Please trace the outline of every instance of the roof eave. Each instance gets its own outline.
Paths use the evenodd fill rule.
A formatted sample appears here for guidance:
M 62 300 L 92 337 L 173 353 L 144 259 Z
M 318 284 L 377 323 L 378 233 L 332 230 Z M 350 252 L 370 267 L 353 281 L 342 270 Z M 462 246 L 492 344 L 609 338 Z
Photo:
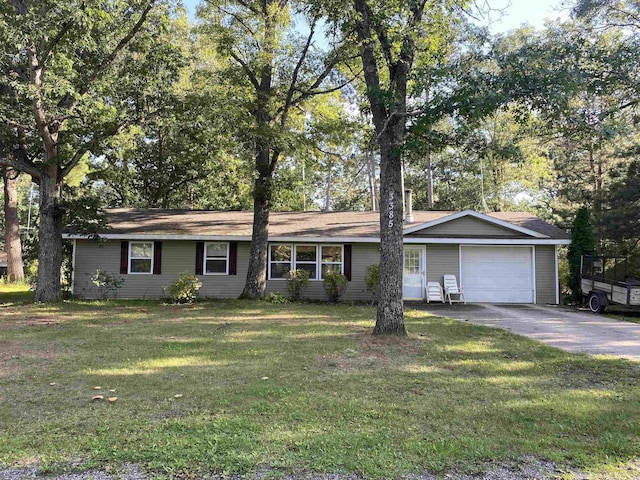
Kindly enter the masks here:
M 547 235 L 507 222 L 473 210 L 465 210 L 432 221 L 426 222 L 404 230 L 404 235 L 410 234 L 428 228 L 455 220 L 466 216 L 470 216 L 502 227 L 511 230 L 528 235 L 535 238 L 552 238 Z

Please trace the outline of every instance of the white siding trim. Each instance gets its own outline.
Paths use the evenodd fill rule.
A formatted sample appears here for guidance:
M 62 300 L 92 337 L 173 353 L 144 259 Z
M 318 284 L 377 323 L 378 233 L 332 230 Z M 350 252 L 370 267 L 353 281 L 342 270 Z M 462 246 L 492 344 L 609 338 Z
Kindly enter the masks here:
M 404 244 L 450 244 L 485 245 L 569 245 L 572 241 L 568 239 L 494 239 L 488 238 L 484 239 L 458 238 L 435 238 L 405 237 L 403 240 Z M 132 241 L 173 240 L 204 241 L 251 241 L 251 236 L 224 236 L 220 235 L 214 236 L 174 235 L 150 234 L 143 235 L 127 234 L 104 234 L 99 236 L 103 239 L 128 240 Z M 319 237 L 289 236 L 287 237 L 269 237 L 269 243 L 310 243 L 314 244 L 321 243 L 325 244 L 338 243 L 346 244 L 351 243 L 380 243 L 380 237 Z M 89 239 L 86 235 L 63 234 L 64 239 Z
M 567 239 L 496 239 L 488 238 L 484 239 L 458 238 L 425 238 L 413 237 L 409 238 L 405 237 L 403 240 L 405 244 L 411 244 L 415 243 L 426 244 L 459 244 L 472 246 L 511 245 L 517 246 L 548 245 L 568 245 L 572 242 Z
M 404 230 L 405 235 L 419 231 L 423 229 L 445 223 L 467 216 L 473 217 L 508 229 L 529 235 L 536 238 L 550 238 L 548 236 L 538 232 L 518 226 L 506 221 L 500 220 L 490 216 L 471 210 L 466 210 L 461 212 L 455 213 L 442 218 L 421 224 Z
M 560 305 L 560 298 L 559 275 L 558 252 L 558 246 L 556 245 L 554 249 L 555 272 L 555 285 L 556 301 L 556 305 Z
M 76 244 L 77 240 L 75 239 L 73 240 L 72 255 L 72 262 L 71 283 L 71 292 L 72 296 L 74 294 L 75 284 L 75 277 L 76 255 Z
M 464 287 L 462 283 L 463 274 L 462 267 L 463 269 L 462 260 L 462 245 L 458 245 L 458 254 L 459 268 L 459 272 L 458 270 L 459 276 L 458 281 L 461 289 L 464 293 Z
M 533 298 L 533 304 L 538 304 L 537 294 L 536 261 L 536 246 L 531 246 L 531 256 L 532 260 L 531 264 L 532 272 L 532 278 Z

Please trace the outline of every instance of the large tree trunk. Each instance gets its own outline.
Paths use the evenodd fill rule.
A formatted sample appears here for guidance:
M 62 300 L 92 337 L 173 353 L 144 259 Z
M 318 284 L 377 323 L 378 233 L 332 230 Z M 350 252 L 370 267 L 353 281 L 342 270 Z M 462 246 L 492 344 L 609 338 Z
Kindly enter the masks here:
M 266 289 L 268 246 L 268 231 L 273 187 L 272 182 L 272 173 L 269 167 L 269 150 L 263 150 L 257 154 L 257 165 L 261 166 L 254 187 L 254 214 L 250 254 L 247 275 L 244 289 L 240 297 L 254 299 L 263 297 Z
M 62 258 L 62 212 L 60 204 L 61 185 L 58 181 L 57 174 L 57 167 L 53 166 L 42 173 L 40 180 L 40 200 L 39 251 L 37 285 L 35 298 L 36 302 L 57 302 L 61 300 L 61 287 L 60 282 Z
M 400 147 L 404 137 L 404 121 L 397 121 L 400 125 L 393 126 L 389 125 L 379 139 L 381 155 L 380 186 L 380 231 L 381 235 L 380 260 L 380 287 L 376 323 L 374 330 L 374 335 L 406 335 L 403 312 L 403 217 L 401 152 Z
M 5 167 L 3 171 L 4 191 L 5 237 L 5 250 L 7 254 L 7 279 L 10 281 L 19 281 L 24 278 L 24 274 L 18 212 L 18 198 L 17 189 L 18 173 L 12 167 Z

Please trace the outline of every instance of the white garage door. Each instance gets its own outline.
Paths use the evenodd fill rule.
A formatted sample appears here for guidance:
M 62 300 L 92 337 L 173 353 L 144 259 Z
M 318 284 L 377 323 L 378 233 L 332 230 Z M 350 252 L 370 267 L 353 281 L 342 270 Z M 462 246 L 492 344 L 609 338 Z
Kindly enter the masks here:
M 469 302 L 523 303 L 534 303 L 532 257 L 532 249 L 528 247 L 461 247 L 461 282 L 465 295 L 465 299 Z

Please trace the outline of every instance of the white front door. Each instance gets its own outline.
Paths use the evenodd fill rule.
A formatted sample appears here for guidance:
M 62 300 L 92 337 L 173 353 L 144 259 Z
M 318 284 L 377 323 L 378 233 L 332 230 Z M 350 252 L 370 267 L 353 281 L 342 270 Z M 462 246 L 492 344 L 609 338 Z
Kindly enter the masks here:
M 425 265 L 425 250 L 423 246 L 404 246 L 403 289 L 403 299 L 415 299 L 422 300 L 425 296 L 425 280 L 426 276 Z

